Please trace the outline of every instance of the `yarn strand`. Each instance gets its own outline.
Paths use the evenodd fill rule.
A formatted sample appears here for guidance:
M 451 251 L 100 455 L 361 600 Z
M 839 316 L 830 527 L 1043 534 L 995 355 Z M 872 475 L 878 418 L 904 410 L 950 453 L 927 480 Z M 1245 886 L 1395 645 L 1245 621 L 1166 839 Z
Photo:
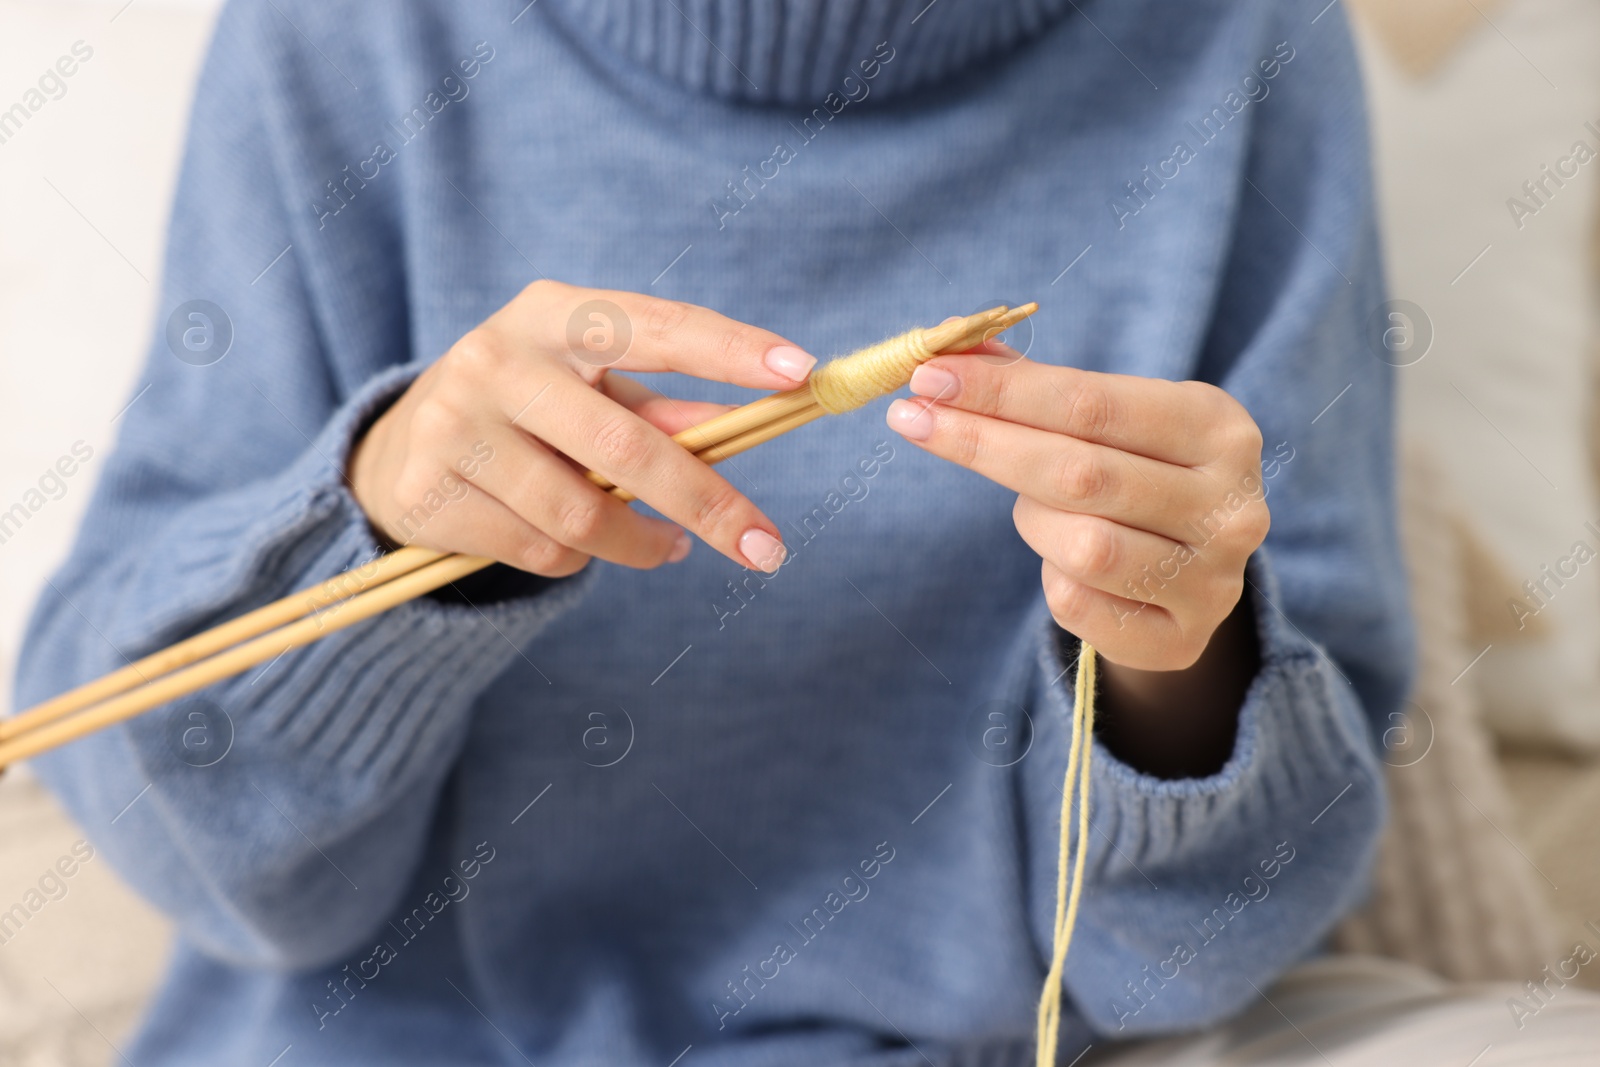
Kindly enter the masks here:
M 857 351 L 846 358 L 831 361 L 814 371 L 810 379 L 811 393 L 819 405 L 830 414 L 840 414 L 860 408 L 875 399 L 893 392 L 907 383 L 917 366 L 939 354 L 926 344 L 926 330 L 914 329 Z
M 1003 305 L 965 317 L 953 317 L 933 328 L 915 328 L 824 364 L 813 372 L 808 381 L 809 398 L 824 412 L 835 415 L 855 410 L 880 397 L 888 395 L 908 383 L 917 366 L 941 354 L 966 351 L 1000 335 L 1038 310 L 1037 302 L 1014 308 Z
M 1096 652 L 1091 645 L 1082 642 L 1076 675 L 1074 713 L 1060 819 L 1056 906 L 1054 923 L 1052 958 L 1038 1006 L 1036 1040 L 1036 1067 L 1055 1067 L 1057 1061 L 1062 977 L 1082 894 L 1089 825 L 1090 771 L 1095 715 Z M 1074 857 L 1070 839 L 1074 788 L 1077 792 L 1077 843 Z M 1069 855 L 1073 859 L 1069 876 Z
M 1036 1067 L 1056 1067 L 1058 1045 L 1063 973 L 1081 901 L 1087 852 L 1096 683 L 1096 652 L 1090 644 L 1081 644 L 1076 678 L 1073 719 L 1060 818 L 1056 903 L 1050 964 L 1037 1008 Z M 939 354 L 943 346 L 929 343 L 926 330 L 913 329 L 823 365 L 810 376 L 810 392 L 818 407 L 832 415 L 855 410 L 907 384 L 917 366 Z M 1075 852 L 1071 841 L 1076 792 L 1077 836 Z

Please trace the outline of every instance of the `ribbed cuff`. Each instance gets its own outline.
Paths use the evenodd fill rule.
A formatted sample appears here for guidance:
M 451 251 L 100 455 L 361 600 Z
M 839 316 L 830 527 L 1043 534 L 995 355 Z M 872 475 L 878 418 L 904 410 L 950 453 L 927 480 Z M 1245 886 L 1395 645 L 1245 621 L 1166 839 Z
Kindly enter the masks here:
M 241 748 L 290 751 L 313 766 L 337 765 L 346 776 L 383 780 L 408 774 L 412 760 L 436 758 L 447 735 L 479 692 L 521 654 L 519 647 L 575 602 L 589 582 L 584 575 L 552 582 L 536 595 L 478 604 L 415 599 L 199 693 L 226 710 Z M 195 505 L 179 522 L 183 535 L 167 539 L 167 564 L 141 574 L 124 602 L 152 606 L 152 610 L 119 620 L 113 642 L 141 653 L 361 565 L 382 552 L 342 473 L 355 436 L 426 368 L 416 363 L 394 368 L 373 379 L 339 409 L 310 448 L 279 476 L 245 490 Z M 177 760 L 159 710 L 134 722 L 136 742 L 146 760 Z
M 1114 991 L 1172 953 L 1175 943 L 1204 936 L 1193 926 L 1262 885 L 1293 918 L 1286 926 L 1249 923 L 1205 955 L 1214 982 L 1232 980 L 1229 994 L 1250 995 L 1247 981 L 1270 975 L 1310 951 L 1341 914 L 1366 891 L 1366 877 L 1386 811 L 1375 746 L 1354 689 L 1333 662 L 1282 613 L 1268 555 L 1254 556 L 1246 571 L 1256 618 L 1261 664 L 1242 704 L 1233 752 L 1218 773 L 1200 778 L 1163 780 L 1134 769 L 1097 742 L 1093 747 L 1090 836 L 1084 907 L 1072 954 L 1105 963 L 1100 974 L 1069 966 L 1069 984 L 1083 996 L 1078 1007 L 1101 1032 L 1118 1032 L 1123 1020 Z M 1072 713 L 1072 674 L 1057 641 L 1059 631 L 1047 616 L 1038 631 L 1037 664 L 1043 689 L 1035 744 L 1050 755 L 1029 771 L 1027 783 L 1033 863 L 1031 915 L 1047 945 L 1054 902 L 1062 781 Z M 1203 980 L 1173 983 L 1123 1036 L 1198 1023 L 1203 1004 L 1215 1012 L 1219 991 Z M 1256 932 L 1273 934 L 1272 945 L 1252 943 Z M 1264 880 L 1262 864 L 1278 874 Z
M 1210 824 L 1266 821 L 1271 813 L 1309 803 L 1330 786 L 1325 802 L 1351 781 L 1375 775 L 1375 748 L 1354 692 L 1334 663 L 1277 608 L 1278 589 L 1265 549 L 1250 560 L 1246 573 L 1256 621 L 1261 665 L 1244 698 L 1231 757 L 1217 773 L 1203 778 L 1161 779 L 1128 766 L 1097 741 L 1093 757 L 1095 822 L 1124 853 L 1106 860 L 1109 874 L 1118 861 L 1157 865 L 1185 852 Z M 1070 728 L 1072 708 L 1072 666 L 1063 657 L 1053 625 L 1041 627 L 1037 662 L 1045 680 L 1056 679 L 1042 694 L 1048 717 Z
M 197 619 L 209 626 L 293 591 L 296 578 L 328 578 L 382 553 L 342 475 L 356 435 L 395 400 L 429 364 L 419 362 L 395 367 L 373 378 L 336 411 L 309 447 L 277 476 L 188 506 L 172 520 L 172 535 L 162 539 L 163 565 L 140 567 L 121 602 L 130 606 L 113 621 L 107 637 L 126 654 L 151 652 L 197 629 Z

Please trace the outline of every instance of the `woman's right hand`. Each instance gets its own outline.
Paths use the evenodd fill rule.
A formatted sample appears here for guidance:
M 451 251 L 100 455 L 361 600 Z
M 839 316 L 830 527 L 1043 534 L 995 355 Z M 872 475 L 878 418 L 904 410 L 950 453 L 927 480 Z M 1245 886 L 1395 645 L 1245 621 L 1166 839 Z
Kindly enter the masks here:
M 640 569 L 680 560 L 689 552 L 691 532 L 737 563 L 770 573 L 785 555 L 777 526 L 714 470 L 669 437 L 728 408 L 722 405 L 673 400 L 607 371 L 678 372 L 757 389 L 786 390 L 802 384 L 815 360 L 781 337 L 696 306 L 627 292 L 586 289 L 539 280 L 455 344 L 374 423 L 353 449 L 347 472 L 351 488 L 372 525 L 390 541 L 490 558 L 542 576 L 572 575 L 593 556 Z M 584 468 L 599 472 L 673 521 L 643 516 L 584 478 Z

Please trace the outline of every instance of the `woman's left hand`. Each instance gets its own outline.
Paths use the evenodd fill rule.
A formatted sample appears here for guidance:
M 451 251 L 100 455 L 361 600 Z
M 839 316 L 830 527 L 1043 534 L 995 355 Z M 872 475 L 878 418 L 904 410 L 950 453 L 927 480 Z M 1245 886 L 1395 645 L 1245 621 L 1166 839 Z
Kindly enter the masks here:
M 898 400 L 887 411 L 888 426 L 926 450 L 1018 492 L 1013 518 L 1018 533 L 1042 559 L 1042 584 L 1052 615 L 1061 627 L 1098 648 L 1107 662 L 1137 671 L 1178 672 L 1194 666 L 1241 600 L 1246 562 L 1267 536 L 1269 518 L 1261 472 L 1262 434 L 1244 406 L 1215 386 L 1094 372 L 1034 362 L 993 341 L 976 354 L 937 357 L 917 369 L 910 384 L 918 399 Z

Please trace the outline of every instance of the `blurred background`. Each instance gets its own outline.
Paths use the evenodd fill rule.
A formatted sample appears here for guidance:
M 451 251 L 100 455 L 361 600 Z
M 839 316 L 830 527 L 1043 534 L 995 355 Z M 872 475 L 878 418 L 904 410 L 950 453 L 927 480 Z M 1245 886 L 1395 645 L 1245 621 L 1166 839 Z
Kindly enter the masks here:
M 1392 299 L 1368 324 L 1374 354 L 1400 367 L 1403 524 L 1421 640 L 1421 675 L 1407 712 L 1384 733 L 1395 812 L 1370 903 L 1337 932 L 1337 948 L 1398 955 L 1455 978 L 1541 980 L 1582 942 L 1600 951 L 1600 431 L 1595 419 L 1596 310 L 1600 295 L 1600 5 L 1590 0 L 1334 0 L 1355 23 L 1369 90 L 1376 167 Z M 163 232 L 194 79 L 216 10 L 212 0 L 0 0 L 0 466 L 0 713 L 4 713 L 26 610 L 68 547 L 155 327 Z M 0 779 L 0 1066 L 112 1064 L 164 964 L 168 925 L 120 884 L 91 845 L 115 826 L 74 827 L 22 768 Z M 1600 988 L 1600 966 L 1587 966 L 1576 980 Z

